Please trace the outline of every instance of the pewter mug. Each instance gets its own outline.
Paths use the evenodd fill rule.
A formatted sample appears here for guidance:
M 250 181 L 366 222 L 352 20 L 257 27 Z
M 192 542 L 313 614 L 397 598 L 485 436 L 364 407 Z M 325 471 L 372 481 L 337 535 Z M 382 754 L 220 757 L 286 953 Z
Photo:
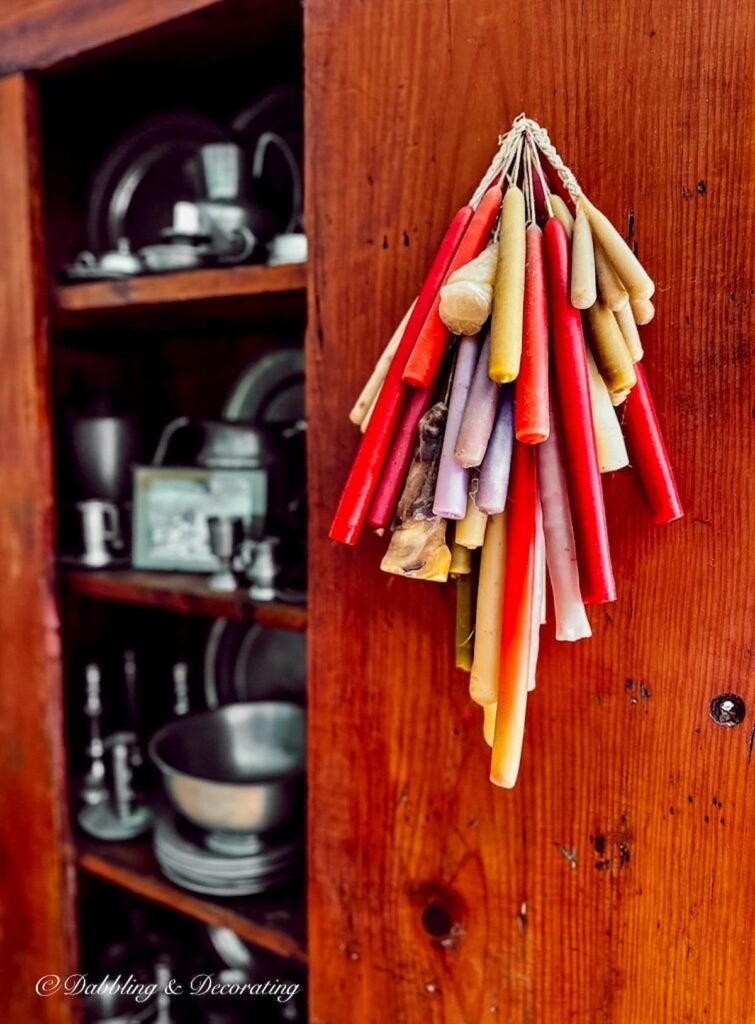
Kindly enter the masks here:
M 77 503 L 76 507 L 82 518 L 83 553 L 82 560 L 87 566 L 98 567 L 106 565 L 111 561 L 112 554 L 111 549 L 121 547 L 119 512 L 117 507 L 109 502 L 93 499 Z

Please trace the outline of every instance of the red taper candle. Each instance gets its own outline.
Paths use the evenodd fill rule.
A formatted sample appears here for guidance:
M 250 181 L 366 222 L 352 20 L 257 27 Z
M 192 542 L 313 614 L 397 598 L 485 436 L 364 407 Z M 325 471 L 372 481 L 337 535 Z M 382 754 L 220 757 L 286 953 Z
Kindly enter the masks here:
M 430 389 L 413 389 L 401 417 L 391 453 L 386 462 L 368 514 L 368 525 L 374 529 L 381 530 L 389 526 L 393 519 L 396 509 L 418 441 L 418 428 L 420 419 L 430 407 L 432 396 Z
M 404 382 L 416 387 L 431 387 L 438 374 L 448 347 L 450 332 L 441 319 L 439 313 L 440 297 L 438 296 L 432 306 L 408 360 L 403 376 Z M 446 277 L 479 255 L 487 244 L 500 209 L 502 200 L 502 191 L 500 185 L 493 185 L 486 192 L 472 218 L 447 271 Z
M 565 230 L 556 217 L 550 217 L 544 229 L 545 257 L 555 392 L 560 420 L 580 574 L 580 589 L 585 603 L 601 603 L 615 600 L 616 596 L 592 416 L 588 373 L 580 312 L 571 305 L 569 293 L 570 287 L 569 244 Z
M 655 523 L 662 524 L 681 518 L 684 514 L 667 451 L 658 420 L 653 400 L 641 362 L 634 365 L 637 381 L 625 403 L 623 423 L 633 468 L 637 471 Z
M 527 604 L 532 599 L 528 589 L 530 566 L 536 523 L 537 485 L 536 455 L 533 449 L 520 443 L 515 443 L 512 455 L 510 486 L 507 501 L 507 535 L 502 636 L 502 675 L 509 653 L 509 647 L 514 641 L 521 626 Z
M 519 769 L 525 720 L 528 685 L 534 666 L 529 665 L 532 649 L 533 615 L 540 616 L 542 608 L 533 608 L 534 557 L 537 497 L 536 451 L 532 446 L 515 442 L 512 458 L 510 485 L 506 514 L 507 535 L 503 609 L 501 632 L 501 654 L 495 732 L 491 764 L 491 781 L 508 788 L 514 785 Z
M 456 214 L 449 226 L 427 274 L 379 395 L 370 421 L 354 460 L 340 499 L 330 530 L 331 539 L 353 546 L 358 539 L 394 435 L 399 418 L 408 398 L 408 389 L 402 383 L 402 377 L 407 361 L 445 277 L 454 255 L 474 214 L 472 207 L 466 204 Z
M 515 382 L 514 399 L 514 418 L 515 434 L 518 441 L 533 444 L 545 441 L 549 435 L 548 312 L 544 265 L 543 236 L 540 227 L 533 225 L 526 230 L 525 288 L 522 355 L 520 373 Z

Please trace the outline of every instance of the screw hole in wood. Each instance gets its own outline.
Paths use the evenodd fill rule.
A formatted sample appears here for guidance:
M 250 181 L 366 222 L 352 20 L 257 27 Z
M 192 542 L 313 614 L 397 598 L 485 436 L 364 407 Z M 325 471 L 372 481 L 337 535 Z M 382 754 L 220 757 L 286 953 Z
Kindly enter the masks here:
M 710 703 L 710 717 L 716 724 L 727 727 L 733 727 L 739 725 L 744 719 L 746 712 L 746 705 L 742 697 L 737 694 L 727 692 L 715 696 Z

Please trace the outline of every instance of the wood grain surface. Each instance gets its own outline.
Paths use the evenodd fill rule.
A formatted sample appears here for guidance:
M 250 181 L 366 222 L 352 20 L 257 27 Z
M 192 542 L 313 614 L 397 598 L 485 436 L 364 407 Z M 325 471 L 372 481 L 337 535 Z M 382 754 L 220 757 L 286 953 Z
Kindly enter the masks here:
M 0 81 L 0 236 L 4 241 L 0 255 L 0 342 L 3 362 L 0 377 L 0 748 L 3 752 L 0 803 L 0 986 L 4 1019 L 9 1021 L 64 1024 L 74 1018 L 74 1001 L 61 995 L 42 998 L 35 993 L 36 980 L 47 973 L 65 977 L 76 965 L 72 864 L 65 851 L 67 821 L 62 742 L 59 629 L 52 587 L 52 483 L 49 412 L 47 406 L 47 357 L 38 157 L 35 93 L 23 77 L 15 76 Z
M 755 1020 L 755 948 L 751 933 L 755 703 L 753 670 L 753 274 L 755 8 L 686 0 L 632 2 L 468 0 L 405 3 L 400 0 L 309 0 L 305 7 L 309 231 L 312 253 L 308 352 L 311 528 L 310 679 L 310 943 L 312 1024 L 471 1024 L 491 1020 L 515 1024 L 749 1024 Z M 358 439 L 346 415 L 382 347 L 411 300 L 446 224 L 486 168 L 498 134 L 521 109 L 544 124 L 592 199 L 624 230 L 633 211 L 640 256 L 658 283 L 657 318 L 644 332 L 647 368 L 688 515 L 667 529 L 652 526 L 631 471 L 605 483 L 619 600 L 591 611 L 594 639 L 573 646 L 545 640 L 537 690 L 530 699 L 522 775 L 513 793 L 491 788 L 479 712 L 468 701 L 466 678 L 452 669 L 452 589 L 386 577 L 377 568 L 385 543 L 367 536 L 355 552 L 330 544 L 326 531 Z M 743 696 L 748 708 L 742 725 L 724 729 L 709 717 L 710 699 L 727 690 Z

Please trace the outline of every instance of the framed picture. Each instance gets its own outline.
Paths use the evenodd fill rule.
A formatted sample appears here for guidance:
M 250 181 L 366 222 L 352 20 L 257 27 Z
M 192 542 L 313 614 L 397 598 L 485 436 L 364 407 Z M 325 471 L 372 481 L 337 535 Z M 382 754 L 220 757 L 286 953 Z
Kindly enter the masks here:
M 137 466 L 134 470 L 133 546 L 132 562 L 135 568 L 196 572 L 215 572 L 220 566 L 210 547 L 207 519 L 216 515 L 242 518 L 248 536 L 259 536 L 263 534 L 267 505 L 267 473 L 265 469 L 254 470 Z

